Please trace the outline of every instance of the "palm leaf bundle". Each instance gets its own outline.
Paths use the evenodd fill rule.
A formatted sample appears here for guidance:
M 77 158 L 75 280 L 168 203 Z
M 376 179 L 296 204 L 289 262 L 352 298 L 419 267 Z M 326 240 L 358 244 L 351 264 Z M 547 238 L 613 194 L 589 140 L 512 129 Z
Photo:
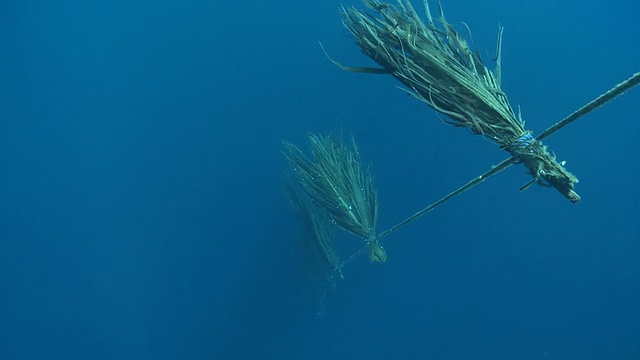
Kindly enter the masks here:
M 580 196 L 573 190 L 578 179 L 568 171 L 563 166 L 539 139 L 534 138 L 531 131 L 527 130 L 520 115 L 516 115 L 500 85 L 501 47 L 502 28 L 499 33 L 496 60 L 496 69 L 492 72 L 484 65 L 478 53 L 471 51 L 466 41 L 446 20 L 441 9 L 439 19 L 434 19 L 425 0 L 427 24 L 422 21 L 408 0 L 399 0 L 396 6 L 377 0 L 363 0 L 371 12 L 365 12 L 353 7 L 342 11 L 344 26 L 353 34 L 361 51 L 380 65 L 381 69 L 345 67 L 335 63 L 343 69 L 356 72 L 391 74 L 405 86 L 410 94 L 451 119 L 448 123 L 458 127 L 468 128 L 471 132 L 492 140 L 526 166 L 533 178 L 522 190 L 534 183 L 555 188 L 572 202 L 579 202 Z
M 316 206 L 325 210 L 327 215 L 336 226 L 363 239 L 367 245 L 370 261 L 386 262 L 386 254 L 384 250 L 376 239 L 375 232 L 378 205 L 377 194 L 373 186 L 373 178 L 369 169 L 363 167 L 355 141 L 351 140 L 351 146 L 347 146 L 340 137 L 333 135 L 326 136 L 311 134 L 308 138 L 313 157 L 308 157 L 296 146 L 284 140 L 284 154 L 290 165 L 291 172 L 298 180 L 304 192 Z

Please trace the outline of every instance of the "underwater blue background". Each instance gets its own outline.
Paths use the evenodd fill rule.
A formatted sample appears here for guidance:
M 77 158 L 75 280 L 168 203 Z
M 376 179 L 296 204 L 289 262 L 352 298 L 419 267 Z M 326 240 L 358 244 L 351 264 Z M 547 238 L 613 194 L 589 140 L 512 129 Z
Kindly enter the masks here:
M 340 22 L 338 1 L 309 2 L 117 1 L 105 2 L 47 1 L 1 1 L 0 11 L 0 359 L 632 359 L 640 359 L 640 200 L 637 138 L 640 133 L 640 89 L 634 89 L 549 138 L 546 143 L 581 181 L 576 189 L 584 201 L 573 206 L 554 190 L 534 187 L 520 194 L 517 188 L 529 180 L 522 166 L 515 166 L 398 231 L 383 242 L 390 260 L 378 265 L 360 257 L 344 269 L 345 278 L 323 300 L 316 297 L 298 260 L 294 238 L 299 225 L 283 192 L 286 164 L 281 155 L 282 138 L 303 146 L 307 132 L 330 133 L 337 124 L 357 139 L 363 159 L 372 164 L 380 200 L 378 232 L 387 228 L 506 158 L 493 143 L 440 122 L 436 113 L 396 88 L 397 82 L 390 77 L 344 73 L 328 62 L 317 43 L 320 39 L 332 57 L 349 66 L 370 66 Z M 463 29 L 462 20 L 473 30 L 473 44 L 487 61 L 493 56 L 498 24 L 505 26 L 503 46 L 503 86 L 514 106 L 520 105 L 528 127 L 537 133 L 640 69 L 638 6 L 635 1 L 482 1 L 442 0 L 448 20 Z M 340 235 L 339 240 L 357 248 L 357 239 Z

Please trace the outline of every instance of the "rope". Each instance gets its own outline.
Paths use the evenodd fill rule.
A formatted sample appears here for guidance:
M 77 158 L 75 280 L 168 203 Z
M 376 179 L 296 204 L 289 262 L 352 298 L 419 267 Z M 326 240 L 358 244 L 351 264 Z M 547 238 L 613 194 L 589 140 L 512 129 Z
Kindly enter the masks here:
M 534 139 L 530 134 L 526 134 L 515 141 L 510 147 L 516 146 L 519 149 L 525 149 L 532 144 L 535 139 L 539 141 L 551 135 L 567 125 L 594 110 L 602 106 L 633 87 L 640 83 L 640 71 L 629 78 L 585 105 L 565 118 L 544 131 Z M 518 156 L 512 156 L 498 164 L 488 171 L 475 178 L 449 194 L 431 204 L 380 234 L 375 239 L 379 241 L 401 227 L 415 220 L 433 210 L 440 205 L 455 197 L 467 191 L 491 177 L 501 172 L 510 166 L 518 162 Z
M 517 139 L 510 145 L 508 145 L 506 149 L 510 153 L 514 156 L 517 156 L 525 153 L 530 146 L 535 142 L 535 138 L 530 134 L 532 133 L 528 132 L 523 135 Z
M 590 112 L 602 106 L 633 87 L 640 83 L 640 72 L 637 72 L 629 78 L 585 105 L 565 118 L 548 128 L 534 139 L 529 132 L 513 142 L 509 149 L 515 146 L 519 150 L 525 149 L 536 140 L 539 141 L 553 134 L 562 128 L 580 118 Z M 379 241 L 386 237 L 398 229 L 410 223 L 431 211 L 451 199 L 458 196 L 467 191 L 491 177 L 501 172 L 512 165 L 518 162 L 518 156 L 512 156 L 506 159 L 486 172 L 473 179 L 456 190 L 415 213 L 409 217 L 376 236 L 374 240 Z M 367 247 L 365 246 L 350 257 L 337 266 L 336 269 L 341 269 L 348 263 L 365 251 Z
M 637 72 L 629 78 L 585 105 L 568 116 L 550 127 L 535 138 L 538 140 L 542 140 L 547 137 L 586 114 L 605 104 L 640 83 L 640 72 Z

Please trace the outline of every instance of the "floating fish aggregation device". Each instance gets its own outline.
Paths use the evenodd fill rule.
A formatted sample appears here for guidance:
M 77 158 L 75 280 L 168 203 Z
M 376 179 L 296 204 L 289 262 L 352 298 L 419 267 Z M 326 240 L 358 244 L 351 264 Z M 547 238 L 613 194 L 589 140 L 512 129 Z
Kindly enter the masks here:
M 535 184 L 555 189 L 574 204 L 582 199 L 574 189 L 578 179 L 564 167 L 565 163 L 557 161 L 554 153 L 543 144 L 542 140 L 640 83 L 640 71 L 536 136 L 526 128 L 520 112 L 516 114 L 501 86 L 501 49 L 503 28 L 499 28 L 494 70 L 489 70 L 482 61 L 478 53 L 471 50 L 467 42 L 446 19 L 441 5 L 439 18 L 433 19 L 428 3 L 424 0 L 426 23 L 422 21 L 409 1 L 401 0 L 395 5 L 376 0 L 364 0 L 368 12 L 354 7 L 342 10 L 342 22 L 354 37 L 361 52 L 379 64 L 379 68 L 345 66 L 330 58 L 333 63 L 342 69 L 350 72 L 392 75 L 405 86 L 404 90 L 449 119 L 443 122 L 459 127 L 463 127 L 494 142 L 503 150 L 509 152 L 510 157 L 462 186 L 385 231 L 376 235 L 378 200 L 370 169 L 362 164 L 355 141 L 348 146 L 339 134 L 309 136 L 309 145 L 313 156 L 308 157 L 296 146 L 286 141 L 284 154 L 289 163 L 290 172 L 297 181 L 290 181 L 288 188 L 292 202 L 303 220 L 305 231 L 303 246 L 306 250 L 305 261 L 321 271 L 315 273 L 325 283 L 334 284 L 335 279 L 342 277 L 342 269 L 346 263 L 366 251 L 371 262 L 384 262 L 388 258 L 380 241 L 391 233 L 514 164 L 523 164 L 533 178 L 519 189 L 524 190 Z M 342 261 L 338 258 L 332 229 L 337 227 L 359 237 L 366 243 L 359 251 Z

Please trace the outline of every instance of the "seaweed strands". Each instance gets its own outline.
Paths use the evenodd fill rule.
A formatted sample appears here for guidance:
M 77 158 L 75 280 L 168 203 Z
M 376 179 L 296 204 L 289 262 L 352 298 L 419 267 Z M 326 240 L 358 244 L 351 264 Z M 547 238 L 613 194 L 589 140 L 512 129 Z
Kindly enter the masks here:
M 578 179 L 563 166 L 542 142 L 532 136 L 521 117 L 516 115 L 500 85 L 501 47 L 502 28 L 499 32 L 495 71 L 491 71 L 483 64 L 477 52 L 471 51 L 468 44 L 446 20 L 442 9 L 439 18 L 434 19 L 425 0 L 427 24 L 422 22 L 409 0 L 399 0 L 396 6 L 377 0 L 364 0 L 365 5 L 374 13 L 364 12 L 356 8 L 342 9 L 342 20 L 344 25 L 354 36 L 361 51 L 383 68 L 345 67 L 335 62 L 342 69 L 355 72 L 391 74 L 407 87 L 409 93 L 451 119 L 447 123 L 455 126 L 468 128 L 471 132 L 492 140 L 526 166 L 533 179 L 520 190 L 526 189 L 533 183 L 555 188 L 573 203 L 580 201 L 580 196 L 573 190 Z
M 363 239 L 367 247 L 370 261 L 383 262 L 387 259 L 386 253 L 377 240 L 375 232 L 378 206 L 377 194 L 373 186 L 373 178 L 369 169 L 363 167 L 355 142 L 352 138 L 351 146 L 346 145 L 339 136 L 333 135 L 326 136 L 310 134 L 308 138 L 312 154 L 312 158 L 307 157 L 298 147 L 286 141 L 283 142 L 285 149 L 284 154 L 290 165 L 291 172 L 298 180 L 304 192 L 315 206 L 325 210 L 328 217 L 336 226 Z

